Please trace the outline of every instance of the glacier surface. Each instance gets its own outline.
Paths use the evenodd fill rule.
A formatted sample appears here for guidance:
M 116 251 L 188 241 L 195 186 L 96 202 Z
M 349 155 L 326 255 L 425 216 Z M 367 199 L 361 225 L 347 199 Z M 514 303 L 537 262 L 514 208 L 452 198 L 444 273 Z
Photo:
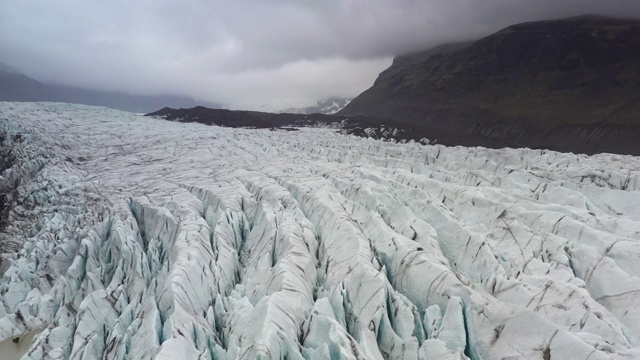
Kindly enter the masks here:
M 3 278 L 0 284 L 0 341 L 37 332 L 23 359 L 640 359 L 640 158 L 606 154 L 587 156 L 526 149 L 490 149 L 399 144 L 336 134 L 335 130 L 303 128 L 296 132 L 225 128 L 163 121 L 103 108 L 51 103 L 0 103 L 0 193 L 3 197 L 0 227 Z

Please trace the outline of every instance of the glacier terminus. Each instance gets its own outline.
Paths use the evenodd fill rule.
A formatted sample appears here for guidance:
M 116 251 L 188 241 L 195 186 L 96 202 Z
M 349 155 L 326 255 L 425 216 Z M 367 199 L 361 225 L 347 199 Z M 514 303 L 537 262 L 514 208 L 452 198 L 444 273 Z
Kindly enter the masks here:
M 104 108 L 54 103 L 0 103 L 0 304 L 0 358 L 47 359 L 539 359 L 640 359 L 640 157 L 605 154 L 590 156 L 531 149 L 492 149 L 397 143 L 338 134 L 331 128 L 301 128 L 297 131 L 229 128 L 167 121 Z M 8 348 L 26 339 L 31 338 L 22 352 L 9 355 Z

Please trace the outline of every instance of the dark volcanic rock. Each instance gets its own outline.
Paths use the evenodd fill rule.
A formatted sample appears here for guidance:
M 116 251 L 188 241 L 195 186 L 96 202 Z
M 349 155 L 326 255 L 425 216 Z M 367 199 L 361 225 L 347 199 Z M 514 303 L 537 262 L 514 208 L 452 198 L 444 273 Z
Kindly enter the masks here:
M 441 46 L 421 53 L 397 57 L 391 67 L 380 74 L 374 85 L 346 106 L 339 114 L 369 116 L 419 124 L 487 137 L 498 142 L 506 141 L 520 146 L 586 153 L 609 152 L 640 155 L 640 98 L 640 21 L 587 16 L 562 20 L 527 23 L 509 27 L 495 34 L 474 42 Z
M 319 114 L 279 114 L 250 111 L 236 111 L 221 109 L 211 109 L 199 106 L 194 108 L 186 109 L 179 109 L 165 108 L 146 115 L 173 121 L 184 122 L 194 122 L 212 125 L 231 127 L 266 128 L 292 130 L 297 127 L 306 127 L 313 126 L 332 127 L 345 134 L 403 142 L 412 140 L 454 146 L 452 145 L 495 147 L 513 146 L 514 144 L 504 141 L 497 141 L 484 137 L 471 134 L 463 134 L 445 129 L 429 127 L 421 124 L 384 120 L 369 117 L 355 116 L 342 116 Z

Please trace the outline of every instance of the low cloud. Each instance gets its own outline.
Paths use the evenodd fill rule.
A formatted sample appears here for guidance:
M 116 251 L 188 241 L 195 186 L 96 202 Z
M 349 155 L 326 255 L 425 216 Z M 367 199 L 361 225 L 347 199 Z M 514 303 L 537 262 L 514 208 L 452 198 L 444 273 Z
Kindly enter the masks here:
M 20 69 L 28 75 L 45 81 L 94 88 L 150 94 L 167 93 L 187 95 L 233 107 L 255 108 L 267 105 L 277 108 L 278 104 L 309 103 L 331 96 L 354 96 L 371 85 L 380 71 L 389 66 L 394 55 L 421 50 L 441 43 L 479 38 L 514 23 L 589 14 L 629 17 L 640 17 L 640 0 L 343 0 L 301 1 L 285 0 L 193 1 L 157 0 L 92 2 L 80 0 L 22 0 L 18 1 L 0 0 L 0 61 Z

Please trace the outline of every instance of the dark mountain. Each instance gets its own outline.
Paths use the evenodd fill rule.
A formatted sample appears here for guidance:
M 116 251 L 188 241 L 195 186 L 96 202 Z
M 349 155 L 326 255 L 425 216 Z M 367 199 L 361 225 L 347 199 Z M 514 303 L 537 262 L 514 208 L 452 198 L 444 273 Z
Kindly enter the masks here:
M 20 73 L 13 68 L 0 64 L 0 101 L 45 101 L 49 94 L 49 89 L 43 84 Z
M 640 155 L 640 77 L 640 21 L 587 16 L 560 20 L 536 22 L 511 26 L 497 33 L 474 42 L 445 45 L 420 53 L 397 57 L 390 68 L 381 73 L 373 86 L 348 104 L 339 114 L 375 117 L 419 124 L 490 138 L 498 142 L 505 141 L 519 146 L 585 153 L 607 152 Z
M 195 108 L 183 109 L 164 108 L 146 115 L 147 116 L 180 122 L 192 122 L 226 127 L 267 128 L 274 130 L 279 128 L 294 131 L 301 127 L 331 127 L 342 133 L 351 135 L 404 142 L 412 140 L 424 143 L 437 143 L 445 145 L 452 145 L 499 147 L 513 145 L 502 141 L 498 142 L 487 138 L 469 134 L 460 134 L 446 129 L 432 128 L 423 125 L 398 121 L 383 120 L 369 117 L 357 116 L 343 116 L 322 114 L 318 113 L 312 114 L 273 113 L 250 111 L 235 111 L 223 109 L 212 109 L 200 106 Z
M 217 107 L 213 104 L 198 102 L 192 98 L 168 95 L 152 96 L 141 96 L 118 92 L 100 91 L 64 86 L 45 84 L 33 79 L 6 65 L 0 64 L 0 101 L 44 101 L 74 103 L 89 105 L 104 106 L 116 109 L 140 113 L 146 113 L 166 106 L 175 107 L 192 107 L 198 105 L 206 105 L 212 107 Z
M 286 109 L 281 113 L 311 114 L 319 113 L 322 114 L 328 114 L 330 115 L 335 114 L 341 110 L 349 103 L 351 99 L 334 97 L 332 97 L 327 99 L 319 101 L 313 106 L 301 107 L 294 107 Z

